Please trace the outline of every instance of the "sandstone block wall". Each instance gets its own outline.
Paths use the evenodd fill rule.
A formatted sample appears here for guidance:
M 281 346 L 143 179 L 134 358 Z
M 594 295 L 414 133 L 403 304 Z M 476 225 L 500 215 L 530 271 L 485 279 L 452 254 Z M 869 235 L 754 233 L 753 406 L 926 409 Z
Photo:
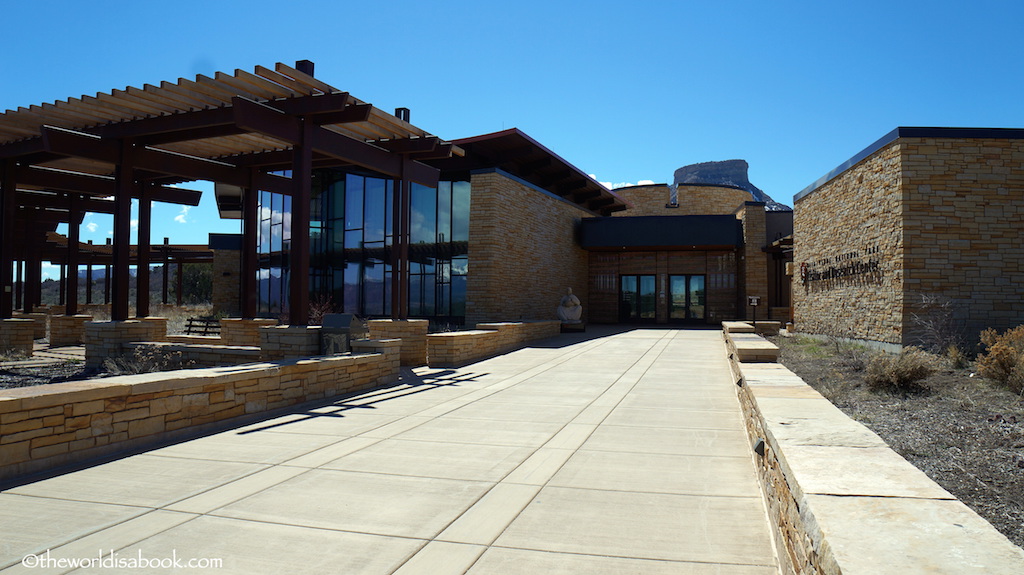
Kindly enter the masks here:
M 839 410 L 784 366 L 770 363 L 741 363 L 730 361 L 752 448 L 761 440 L 761 452 L 753 455 L 768 509 L 783 573 L 834 575 L 842 573 L 1017 573 L 1024 570 L 1024 552 L 970 509 L 889 448 L 877 435 Z
M 241 311 L 241 290 L 240 286 L 241 272 L 241 251 L 228 249 L 213 249 L 212 276 L 212 301 L 214 314 L 221 313 L 229 315 L 238 315 Z
M 84 343 L 85 333 L 85 323 L 93 321 L 93 316 L 87 315 L 76 315 L 72 316 L 60 315 L 51 316 L 50 323 L 50 347 L 71 346 L 80 345 Z
M 1004 330 L 1024 323 L 1024 224 L 1024 140 L 1003 139 L 899 138 L 903 203 L 904 281 L 904 344 L 917 344 L 921 333 L 910 314 L 922 312 L 920 304 L 924 294 L 952 303 L 957 319 L 964 325 L 969 343 L 977 343 L 979 332 L 988 327 Z
M 471 330 L 430 334 L 426 337 L 428 365 L 432 367 L 457 367 L 487 357 L 512 350 L 529 341 L 551 337 L 560 334 L 561 321 L 537 321 L 535 322 L 506 322 L 477 324 L 477 329 Z
M 903 173 L 900 166 L 901 146 L 898 141 L 878 151 L 808 195 L 794 202 L 794 261 L 793 292 L 794 322 L 798 331 L 901 344 L 903 335 L 904 238 L 903 233 Z M 842 277 L 814 279 L 816 274 L 827 275 L 832 268 L 839 269 L 854 265 L 869 265 L 873 261 L 879 264 L 875 271 Z
M 145 448 L 221 426 L 230 421 L 245 421 L 270 411 L 365 389 L 396 380 L 399 373 L 399 341 L 365 341 L 361 349 L 364 353 L 219 368 L 197 369 L 141 374 L 6 390 L 0 401 L 0 423 L 4 431 L 0 439 L 0 481 L 127 450 Z
M 26 355 L 31 355 L 33 350 L 34 320 L 13 318 L 0 320 L 0 352 L 13 352 Z
M 41 312 L 35 312 L 26 314 L 19 312 L 14 312 L 13 316 L 16 318 L 32 320 L 33 322 L 33 339 L 39 339 L 47 337 L 47 326 L 48 314 Z
M 134 342 L 122 344 L 126 355 L 132 355 L 137 350 L 146 353 L 153 353 L 168 357 L 180 362 L 181 367 L 188 368 L 210 367 L 236 365 L 258 362 L 261 357 L 261 350 L 257 347 L 165 342 Z
M 153 341 L 154 325 L 160 325 L 156 322 L 148 322 L 137 320 L 128 320 L 124 321 L 94 322 L 85 322 L 85 359 L 86 367 L 90 369 L 99 369 L 106 358 L 115 358 L 124 356 L 123 343 Z
M 402 365 L 413 366 L 427 365 L 427 346 L 426 339 L 429 327 L 429 320 L 368 320 L 368 334 L 371 339 L 401 339 L 401 359 Z
M 925 297 L 952 304 L 956 320 L 964 327 L 968 345 L 975 343 L 979 332 L 987 327 L 1005 329 L 1024 323 L 1024 293 L 1018 288 L 1024 281 L 1024 229 L 1018 224 L 1024 211 L 1024 141 L 1011 139 L 899 138 L 796 202 L 794 218 L 795 237 L 794 318 L 798 330 L 904 345 L 921 344 L 921 329 L 912 316 L 928 312 L 921 304 Z M 800 266 L 805 265 L 812 273 L 866 264 L 877 263 L 877 271 L 811 281 L 801 280 Z
M 734 213 L 737 207 L 752 200 L 752 195 L 745 190 L 724 186 L 700 185 L 690 185 L 682 184 L 677 187 L 678 199 L 678 207 L 666 207 L 670 199 L 670 186 L 663 184 L 644 186 L 634 186 L 616 189 L 615 193 L 633 205 L 631 209 L 611 214 L 616 217 L 647 216 L 710 215 L 722 215 Z
M 747 298 L 752 295 L 760 298 L 759 311 L 766 314 L 769 310 L 768 266 L 772 264 L 770 255 L 762 251 L 766 243 L 766 217 L 763 203 L 750 201 L 743 204 L 733 213 L 742 221 L 744 246 L 742 250 L 739 267 L 742 280 L 739 296 L 740 316 L 750 318 L 754 312 L 748 304 Z
M 472 174 L 472 188 L 469 239 L 469 273 L 467 281 L 466 325 L 487 321 L 504 321 L 557 319 L 556 308 L 567 287 L 572 287 L 584 306 L 584 320 L 589 307 L 587 289 L 587 252 L 577 245 L 575 229 L 580 218 L 592 216 L 588 212 L 497 172 Z
M 302 326 L 281 325 L 277 326 L 264 326 L 259 329 L 260 338 L 261 358 L 265 360 L 277 360 L 289 358 L 310 357 L 320 355 L 321 351 L 320 332 L 321 326 Z
M 248 319 L 236 318 L 223 318 L 219 320 L 221 330 L 220 335 L 220 344 L 234 346 L 260 346 L 260 327 L 275 326 L 279 323 L 277 319 L 261 318 Z

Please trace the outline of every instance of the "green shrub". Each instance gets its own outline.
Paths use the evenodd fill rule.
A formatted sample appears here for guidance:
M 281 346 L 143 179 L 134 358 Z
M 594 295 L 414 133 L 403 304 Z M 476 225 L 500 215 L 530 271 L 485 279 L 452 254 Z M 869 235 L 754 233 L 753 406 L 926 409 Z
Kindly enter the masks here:
M 992 329 L 988 329 L 981 333 L 981 342 L 988 349 L 979 356 L 977 362 L 980 375 L 1002 383 L 1017 393 L 1024 393 L 1024 325 L 1010 329 L 1001 334 Z
M 905 394 L 922 391 L 927 389 L 921 382 L 936 371 L 934 356 L 916 347 L 906 347 L 898 355 L 882 354 L 875 355 L 869 362 L 867 366 L 865 379 L 870 389 L 877 391 L 885 391 Z

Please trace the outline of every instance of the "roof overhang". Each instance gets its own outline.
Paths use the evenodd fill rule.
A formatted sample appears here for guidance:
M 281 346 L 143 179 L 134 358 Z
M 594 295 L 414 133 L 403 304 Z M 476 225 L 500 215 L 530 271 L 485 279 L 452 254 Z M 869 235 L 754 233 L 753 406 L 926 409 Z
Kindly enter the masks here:
M 517 128 L 468 138 L 453 140 L 452 144 L 464 149 L 464 155 L 434 160 L 426 162 L 446 173 L 459 172 L 467 173 L 484 168 L 496 168 L 513 175 L 595 214 L 606 216 L 629 208 L 630 204 L 564 159 Z

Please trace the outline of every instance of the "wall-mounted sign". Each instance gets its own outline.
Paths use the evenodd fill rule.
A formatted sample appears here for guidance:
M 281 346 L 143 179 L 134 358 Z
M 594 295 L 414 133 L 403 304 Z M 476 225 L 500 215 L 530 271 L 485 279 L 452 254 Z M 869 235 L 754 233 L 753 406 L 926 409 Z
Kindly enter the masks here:
M 824 280 L 831 280 L 867 274 L 876 274 L 880 272 L 880 261 L 876 258 L 869 257 L 880 253 L 880 247 L 872 246 L 860 251 L 852 251 L 833 257 L 827 257 L 811 262 L 801 262 L 800 267 L 801 282 L 805 284 L 812 282 Z

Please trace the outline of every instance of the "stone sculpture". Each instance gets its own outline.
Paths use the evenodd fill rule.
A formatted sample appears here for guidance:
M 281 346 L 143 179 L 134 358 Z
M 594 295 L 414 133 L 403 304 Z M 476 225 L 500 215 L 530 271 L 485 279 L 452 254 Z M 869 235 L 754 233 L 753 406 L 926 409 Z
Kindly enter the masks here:
M 560 320 L 565 323 L 579 323 L 582 316 L 582 306 L 579 299 L 572 292 L 572 287 L 566 289 L 566 294 L 562 297 L 559 305 L 557 309 L 557 314 Z

